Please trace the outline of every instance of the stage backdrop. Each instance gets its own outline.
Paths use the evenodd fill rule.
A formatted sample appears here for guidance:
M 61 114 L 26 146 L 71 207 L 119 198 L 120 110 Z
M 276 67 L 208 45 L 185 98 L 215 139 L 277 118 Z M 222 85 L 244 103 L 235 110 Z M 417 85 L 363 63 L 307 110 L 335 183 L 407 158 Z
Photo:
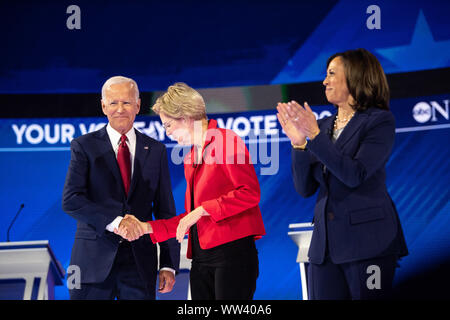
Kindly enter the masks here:
M 446 0 L 418 0 L 410 1 L 374 0 L 256 1 L 235 0 L 221 1 L 151 1 L 135 0 L 126 2 L 115 0 L 104 1 L 78 0 L 73 2 L 63 1 L 0 1 L 0 38 L 4 44 L 0 66 L 0 93 L 96 93 L 106 79 L 112 75 L 123 74 L 134 78 L 142 91 L 164 90 L 172 83 L 181 79 L 195 88 L 210 88 L 307 82 L 324 80 L 326 59 L 333 54 L 353 48 L 365 48 L 376 55 L 388 74 L 449 67 L 450 33 L 448 14 L 450 10 L 450 2 Z M 74 19 L 79 20 L 79 25 L 74 27 Z
M 396 279 L 398 285 L 450 259 L 449 158 L 450 154 L 448 146 L 450 129 L 449 110 L 450 94 L 439 96 L 429 96 L 391 101 L 391 108 L 397 120 L 396 144 L 387 167 L 387 183 L 389 191 L 397 206 L 410 252 L 409 256 L 401 260 Z M 87 132 L 99 129 L 106 123 L 106 118 L 60 118 L 56 119 L 0 119 L 0 201 L 2 205 L 0 219 L 0 239 L 5 241 L 8 225 L 23 202 L 25 206 L 11 231 L 11 241 L 49 239 L 52 248 L 66 270 L 69 264 L 76 222 L 61 210 L 61 195 L 70 158 L 70 140 Z M 311 222 L 315 196 L 305 200 L 295 192 L 291 176 L 291 146 L 276 120 L 275 110 L 211 115 L 223 127 L 231 128 L 245 139 L 250 150 L 261 187 L 262 195 L 260 204 L 267 233 L 257 244 L 260 260 L 260 273 L 255 299 L 301 299 L 299 269 L 296 260 L 297 248 L 287 235 L 289 223 Z M 165 143 L 168 150 L 173 191 L 176 202 L 177 213 L 182 213 L 186 186 L 181 161 L 183 151 L 167 138 L 158 117 L 139 117 L 135 125 L 140 131 Z M 335 109 L 331 106 L 313 107 L 319 118 L 330 115 Z M 57 299 L 68 299 L 68 294 L 66 286 L 57 288 L 56 295 Z

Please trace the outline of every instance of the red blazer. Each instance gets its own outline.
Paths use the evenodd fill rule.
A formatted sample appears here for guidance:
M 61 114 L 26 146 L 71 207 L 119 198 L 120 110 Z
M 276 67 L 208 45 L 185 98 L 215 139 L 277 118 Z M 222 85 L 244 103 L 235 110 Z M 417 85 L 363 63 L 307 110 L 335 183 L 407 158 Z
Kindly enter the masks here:
M 201 249 L 207 249 L 248 236 L 254 236 L 255 240 L 261 238 L 265 233 L 262 217 L 259 206 L 260 196 L 260 187 L 248 150 L 241 138 L 231 130 L 218 128 L 216 120 L 209 120 L 205 144 L 202 151 L 203 156 L 200 164 L 194 164 L 195 154 L 195 148 L 191 148 L 191 152 L 184 159 L 185 176 L 187 183 L 185 198 L 185 208 L 186 212 L 170 219 L 147 221 L 152 225 L 153 233 L 149 235 L 154 243 L 163 241 L 175 237 L 178 224 L 182 218 L 197 207 L 202 206 L 211 215 L 201 217 L 197 223 L 199 241 Z M 192 245 L 189 236 L 187 258 L 192 258 Z M 193 189 L 194 195 L 194 207 L 191 207 L 191 193 Z

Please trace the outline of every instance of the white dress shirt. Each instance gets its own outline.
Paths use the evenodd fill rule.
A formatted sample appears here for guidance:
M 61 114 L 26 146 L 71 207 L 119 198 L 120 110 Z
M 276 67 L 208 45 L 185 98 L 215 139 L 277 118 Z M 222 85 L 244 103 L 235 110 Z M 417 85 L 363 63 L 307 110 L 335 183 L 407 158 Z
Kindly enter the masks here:
M 136 134 L 133 126 L 126 134 L 127 138 L 126 142 L 130 152 L 131 159 L 131 177 L 133 176 L 134 166 L 134 162 L 136 146 Z M 118 149 L 120 144 L 121 139 L 121 135 L 119 132 L 112 128 L 110 124 L 108 123 L 106 130 L 112 145 L 116 158 L 117 158 Z M 119 227 L 120 222 L 122 221 L 123 217 L 117 216 L 111 223 L 106 226 L 106 229 L 111 232 L 114 232 L 114 229 Z
M 136 147 L 136 134 L 133 126 L 126 134 L 127 138 L 126 142 L 130 152 L 131 162 L 131 177 L 133 176 L 134 168 L 134 163 Z M 116 158 L 117 158 L 118 149 L 120 144 L 121 139 L 121 135 L 119 132 L 112 128 L 110 124 L 108 123 L 106 130 L 112 145 Z M 118 229 L 121 222 L 123 218 L 122 216 L 117 216 L 111 223 L 106 226 L 106 230 L 110 232 L 114 232 L 114 229 Z M 164 270 L 173 272 L 175 275 L 175 270 L 168 267 L 164 267 L 159 271 L 164 271 Z

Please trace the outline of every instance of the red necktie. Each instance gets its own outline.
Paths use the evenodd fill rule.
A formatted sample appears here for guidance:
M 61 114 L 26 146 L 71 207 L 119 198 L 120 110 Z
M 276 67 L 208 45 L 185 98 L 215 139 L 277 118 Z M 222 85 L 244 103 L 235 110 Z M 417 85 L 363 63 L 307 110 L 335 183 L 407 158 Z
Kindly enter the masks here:
M 126 135 L 122 135 L 121 138 L 119 146 L 117 155 L 117 159 L 121 175 L 123 182 L 126 195 L 128 196 L 129 186 L 130 188 L 131 174 L 131 162 L 129 149 L 126 143 L 127 138 Z

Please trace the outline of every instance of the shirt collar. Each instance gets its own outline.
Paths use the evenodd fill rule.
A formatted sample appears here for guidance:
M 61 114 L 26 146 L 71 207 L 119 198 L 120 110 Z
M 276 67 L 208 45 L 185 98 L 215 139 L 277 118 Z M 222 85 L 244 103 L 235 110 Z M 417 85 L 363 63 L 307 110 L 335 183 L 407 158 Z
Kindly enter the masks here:
M 106 128 L 106 129 L 112 145 L 113 147 L 117 146 L 120 142 L 121 136 L 121 134 L 113 128 L 111 126 L 109 122 Z M 134 145 L 134 144 L 136 140 L 136 134 L 133 126 L 125 135 L 127 136 L 128 141 L 130 145 Z

